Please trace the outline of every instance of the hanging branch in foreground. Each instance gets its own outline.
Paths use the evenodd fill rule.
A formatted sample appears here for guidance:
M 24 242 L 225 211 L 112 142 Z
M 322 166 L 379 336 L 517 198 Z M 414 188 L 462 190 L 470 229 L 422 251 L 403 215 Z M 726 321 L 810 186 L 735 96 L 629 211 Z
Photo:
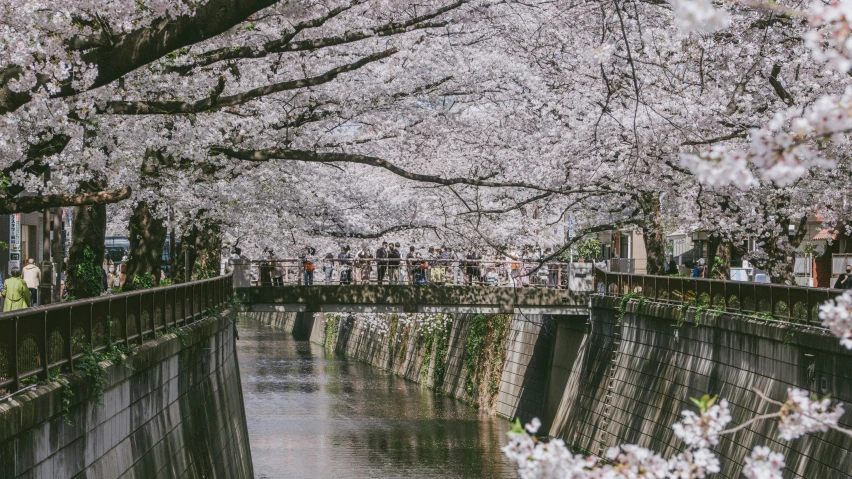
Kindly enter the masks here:
M 61 194 L 38 196 L 24 196 L 10 199 L 0 200 L 0 214 L 25 213 L 43 210 L 47 208 L 58 207 L 84 206 L 88 205 L 116 203 L 131 197 L 131 190 L 128 186 L 118 190 L 91 193 Z

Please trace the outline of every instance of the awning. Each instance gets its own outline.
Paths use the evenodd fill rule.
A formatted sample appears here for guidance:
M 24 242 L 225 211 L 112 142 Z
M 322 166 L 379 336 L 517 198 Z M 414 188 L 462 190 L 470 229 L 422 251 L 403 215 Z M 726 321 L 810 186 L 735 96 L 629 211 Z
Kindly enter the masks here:
M 822 229 L 811 239 L 816 240 L 825 240 L 832 239 L 832 240 L 836 239 L 837 234 L 831 233 L 829 229 Z

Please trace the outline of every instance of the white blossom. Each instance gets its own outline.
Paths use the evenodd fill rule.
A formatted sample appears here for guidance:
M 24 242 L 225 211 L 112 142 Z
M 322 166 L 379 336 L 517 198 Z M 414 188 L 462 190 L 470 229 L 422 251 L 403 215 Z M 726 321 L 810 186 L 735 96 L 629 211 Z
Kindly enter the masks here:
M 745 464 L 742 471 L 743 476 L 747 479 L 783 479 L 782 472 L 785 466 L 785 463 L 783 454 L 771 451 L 768 447 L 762 446 L 757 446 L 745 460 Z
M 843 403 L 832 404 L 829 398 L 818 399 L 813 397 L 806 391 L 796 388 L 789 388 L 787 399 L 781 408 L 778 426 L 780 437 L 786 440 L 792 440 L 810 432 L 824 432 L 833 427 L 837 427 L 838 421 L 844 412 Z

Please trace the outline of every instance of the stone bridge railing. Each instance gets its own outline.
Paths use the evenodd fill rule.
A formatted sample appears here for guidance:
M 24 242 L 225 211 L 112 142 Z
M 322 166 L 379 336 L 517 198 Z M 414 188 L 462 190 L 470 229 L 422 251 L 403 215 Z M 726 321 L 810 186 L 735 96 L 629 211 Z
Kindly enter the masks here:
M 414 313 L 423 312 L 474 313 L 511 313 L 520 312 L 530 314 L 587 314 L 590 290 L 574 291 L 563 289 L 531 288 L 496 288 L 480 286 L 345 285 L 327 286 L 294 286 L 257 286 L 236 288 L 235 293 L 248 311 L 261 312 L 277 311 L 314 312 L 397 312 Z

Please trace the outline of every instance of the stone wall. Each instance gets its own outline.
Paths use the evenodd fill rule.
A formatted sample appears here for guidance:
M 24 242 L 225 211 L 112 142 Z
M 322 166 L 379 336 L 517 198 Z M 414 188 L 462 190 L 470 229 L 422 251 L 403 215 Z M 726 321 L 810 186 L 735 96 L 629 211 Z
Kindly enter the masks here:
M 617 299 L 595 298 L 591 334 L 573 333 L 577 347 L 573 357 L 563 356 L 561 369 L 571 369 L 550 433 L 583 450 L 598 454 L 614 444 L 631 443 L 651 448 L 667 456 L 681 450 L 682 442 L 672 434 L 671 425 L 678 420 L 680 411 L 695 408 L 688 399 L 708 393 L 728 399 L 731 404 L 734 425 L 773 409 L 750 390 L 756 388 L 776 400 L 783 400 L 788 387 L 795 386 L 822 394 L 829 394 L 847 404 L 852 400 L 852 353 L 840 347 L 837 339 L 820 330 L 792 329 L 780 322 L 711 313 L 700 314 L 696 325 L 693 312 L 680 321 L 679 307 L 658 304 L 644 304 L 639 313 L 637 300 L 627 304 L 627 311 L 619 324 Z M 819 433 L 788 442 L 779 439 L 774 421 L 763 421 L 722 440 L 715 449 L 723 464 L 721 477 L 738 478 L 746 455 L 755 445 L 765 445 L 785 455 L 787 466 L 786 478 L 852 478 L 852 438 L 837 432 Z M 852 416 L 848 412 L 842 421 L 847 428 L 852 427 Z
M 138 347 L 124 365 L 104 363 L 107 375 L 102 397 L 93 393 L 91 379 L 78 372 L 71 376 L 71 397 L 58 382 L 40 386 L 0 405 L 0 478 L 252 478 L 253 474 L 235 344 L 235 330 L 231 313 L 201 320 L 183 328 L 180 337 L 173 334 L 149 341 Z M 72 400 L 66 413 L 63 409 L 63 397 Z
M 497 321 L 504 321 L 509 330 L 499 337 L 500 345 L 493 345 L 495 338 L 485 337 L 486 347 L 475 367 L 465 364 L 465 350 L 474 314 L 454 314 L 446 331 L 431 338 L 417 334 L 410 328 L 394 322 L 386 335 L 369 328 L 365 323 L 344 319 L 327 321 L 325 314 L 300 313 L 276 312 L 267 313 L 245 312 L 242 317 L 292 332 L 299 327 L 300 322 L 312 325 L 311 340 L 328 348 L 465 401 L 508 418 L 519 417 L 523 420 L 544 416 L 548 373 L 556 322 L 550 316 L 534 315 L 486 315 L 490 331 L 494 329 Z

